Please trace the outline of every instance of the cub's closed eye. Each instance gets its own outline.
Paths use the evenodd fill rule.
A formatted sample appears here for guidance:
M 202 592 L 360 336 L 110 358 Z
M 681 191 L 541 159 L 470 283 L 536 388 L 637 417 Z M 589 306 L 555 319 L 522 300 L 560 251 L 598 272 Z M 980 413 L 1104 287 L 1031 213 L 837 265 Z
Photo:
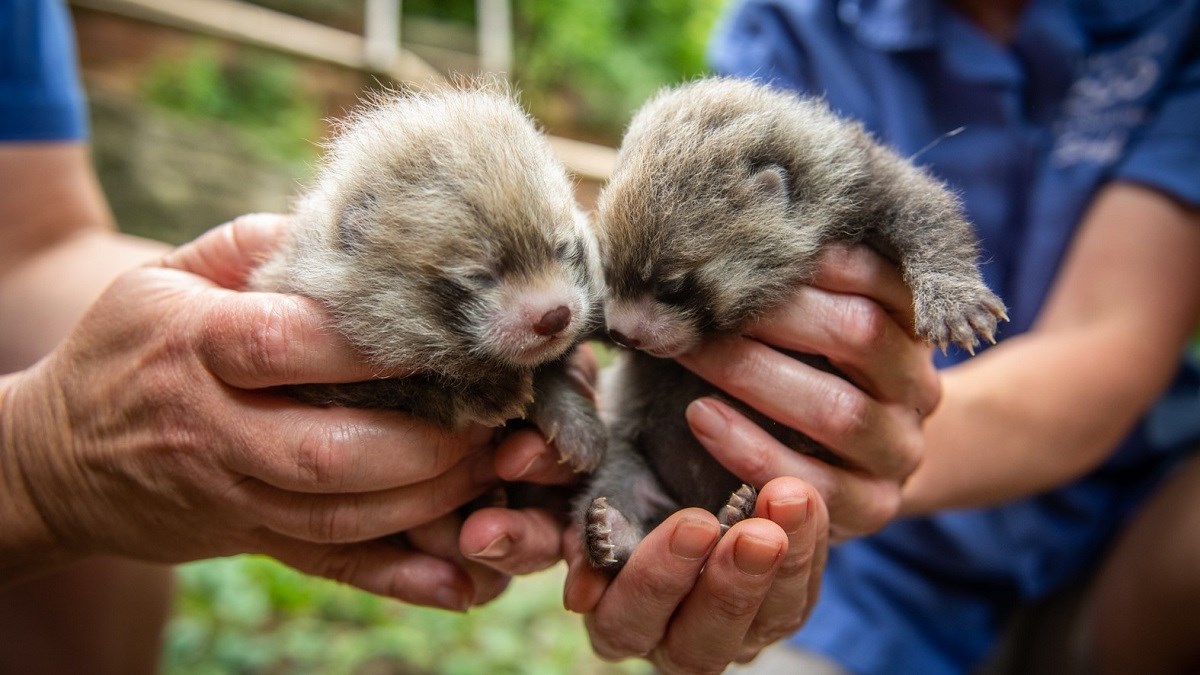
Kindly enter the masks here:
M 565 261 L 572 255 L 572 247 L 570 242 L 563 241 L 558 243 L 555 249 L 555 256 L 558 261 Z
M 474 286 L 480 288 L 490 288 L 498 285 L 498 279 L 495 274 L 485 270 L 474 270 L 464 274 L 464 279 Z
M 654 294 L 657 300 L 668 303 L 678 303 L 682 301 L 688 287 L 686 276 L 676 278 L 660 280 L 654 286 Z

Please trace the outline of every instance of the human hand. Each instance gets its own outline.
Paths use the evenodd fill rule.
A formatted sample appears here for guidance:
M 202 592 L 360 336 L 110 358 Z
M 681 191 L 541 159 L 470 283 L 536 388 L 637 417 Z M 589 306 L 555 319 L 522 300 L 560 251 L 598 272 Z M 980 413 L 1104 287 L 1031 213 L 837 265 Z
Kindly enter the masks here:
M 731 661 L 748 662 L 764 647 L 800 628 L 815 603 L 827 552 L 828 513 L 818 492 L 798 478 L 782 477 L 765 484 L 759 495 L 754 518 L 743 520 L 721 536 L 715 515 L 701 509 L 689 508 L 673 514 L 644 538 L 615 579 L 589 565 L 577 527 L 569 529 L 563 541 L 569 568 L 564 597 L 566 608 L 585 614 L 585 624 L 598 655 L 609 660 L 643 655 L 665 673 L 720 673 Z
M 845 466 L 835 466 L 787 448 L 736 410 L 713 396 L 690 404 L 686 416 L 695 436 L 727 469 L 750 484 L 761 485 L 778 476 L 799 476 L 816 488 L 828 504 L 834 539 L 874 532 L 895 516 L 900 504 L 900 486 L 919 463 L 925 446 L 920 422 L 937 406 L 941 390 L 940 379 L 932 363 L 930 347 L 913 337 L 912 296 L 896 267 L 865 246 L 836 246 L 824 254 L 814 283 L 801 289 L 789 304 L 753 325 L 744 336 L 710 342 L 679 358 L 679 362 L 724 391 L 775 420 L 809 435 L 838 456 Z M 772 347 L 827 357 L 849 380 L 813 368 Z
M 292 383 L 357 381 L 379 376 L 343 339 L 325 329 L 328 317 L 316 302 L 295 296 L 240 292 L 250 271 L 277 242 L 285 221 L 278 216 L 242 217 L 167 255 L 160 263 L 124 273 L 104 293 L 64 343 L 36 366 L 9 380 L 0 415 L 0 467 L 5 489 L 0 579 L 100 552 L 154 561 L 173 562 L 244 552 L 265 552 L 297 568 L 411 602 L 461 609 L 496 592 L 500 576 L 471 569 L 437 552 L 456 539 L 456 524 L 445 517 L 495 482 L 489 428 L 451 433 L 394 411 L 310 407 L 280 394 L 273 387 Z M 408 530 L 409 546 L 399 547 L 379 538 Z

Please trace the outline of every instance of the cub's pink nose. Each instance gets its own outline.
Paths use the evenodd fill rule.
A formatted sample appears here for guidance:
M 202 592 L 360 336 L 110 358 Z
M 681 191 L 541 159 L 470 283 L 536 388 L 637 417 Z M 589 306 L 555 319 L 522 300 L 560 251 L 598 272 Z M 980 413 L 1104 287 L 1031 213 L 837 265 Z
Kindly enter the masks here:
M 560 306 L 545 313 L 538 322 L 533 325 L 533 329 L 535 333 L 541 336 L 549 336 L 558 334 L 562 331 L 570 324 L 571 318 L 571 314 L 570 309 L 565 306 Z

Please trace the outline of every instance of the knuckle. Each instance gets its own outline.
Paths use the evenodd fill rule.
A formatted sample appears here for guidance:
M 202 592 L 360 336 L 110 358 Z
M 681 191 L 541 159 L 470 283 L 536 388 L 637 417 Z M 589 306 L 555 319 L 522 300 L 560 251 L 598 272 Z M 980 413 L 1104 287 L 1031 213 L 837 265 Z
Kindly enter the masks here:
M 295 461 L 302 482 L 320 490 L 335 490 L 343 484 L 347 472 L 345 456 L 346 435 L 341 429 L 317 427 L 304 434 L 297 449 Z
M 289 329 L 287 308 L 290 300 L 281 298 L 261 306 L 256 311 L 247 346 L 247 365 L 255 373 L 274 374 L 288 380 L 295 375 L 292 365 L 287 358 L 291 341 L 296 337 Z
M 924 456 L 924 446 L 923 437 L 920 433 L 898 434 L 894 454 L 896 466 L 896 476 L 902 479 L 906 478 L 918 468 Z
M 738 476 L 753 483 L 764 483 L 775 477 L 775 464 L 771 459 L 783 446 L 771 439 L 761 436 L 744 448 L 737 450 Z
M 754 613 L 758 608 L 762 600 L 761 594 L 746 591 L 745 589 L 720 587 L 711 589 L 709 602 L 712 613 L 722 621 L 736 621 L 744 618 Z
M 743 347 L 730 349 L 722 360 L 718 372 L 719 382 L 723 389 L 735 394 L 744 393 L 754 388 L 755 383 L 760 382 L 764 366 L 762 357 L 757 350 Z
M 361 538 L 362 525 L 360 503 L 358 495 L 344 495 L 335 500 L 320 502 L 310 508 L 307 531 L 312 541 L 323 543 L 335 543 L 356 541 Z
M 863 533 L 868 534 L 878 531 L 895 517 L 899 510 L 901 500 L 899 487 L 895 483 L 887 482 L 881 485 L 863 506 L 861 526 Z
M 840 331 L 839 338 L 854 351 L 861 353 L 876 351 L 884 347 L 888 336 L 887 325 L 889 319 L 882 308 L 874 302 L 865 298 L 856 296 L 846 296 L 844 300 L 840 321 Z
M 594 617 L 593 621 L 588 626 L 594 649 L 601 658 L 612 661 L 635 656 L 646 656 L 653 646 L 638 638 L 642 636 L 632 635 L 627 623 L 619 618 L 608 615 Z
M 358 556 L 353 555 L 347 550 L 341 547 L 336 547 L 324 555 L 317 565 L 316 571 L 319 576 L 346 584 L 351 584 L 359 577 L 360 561 Z
M 714 659 L 705 657 L 696 653 L 694 648 L 681 649 L 672 645 L 655 651 L 652 659 L 657 669 L 662 673 L 669 675 L 694 675 L 708 674 L 717 675 L 725 670 L 727 663 L 723 662 L 717 663 Z
M 864 393 L 848 385 L 844 386 L 837 382 L 827 391 L 824 420 L 823 424 L 834 439 L 848 441 L 859 438 L 868 428 L 870 413 L 870 401 Z
M 798 546 L 788 552 L 780 563 L 775 576 L 777 581 L 785 581 L 808 576 L 814 557 L 814 549 L 810 546 Z

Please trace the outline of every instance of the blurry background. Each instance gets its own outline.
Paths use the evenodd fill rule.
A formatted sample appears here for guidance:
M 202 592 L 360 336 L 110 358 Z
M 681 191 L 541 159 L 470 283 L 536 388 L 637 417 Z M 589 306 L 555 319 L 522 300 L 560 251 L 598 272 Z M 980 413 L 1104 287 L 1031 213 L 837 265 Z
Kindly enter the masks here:
M 704 46 L 725 0 L 557 0 L 405 0 L 402 4 L 385 0 L 257 0 L 72 0 L 84 77 L 91 106 L 95 163 L 122 230 L 174 243 L 188 241 L 210 227 L 247 211 L 283 211 L 311 174 L 330 120 L 346 113 L 364 90 L 444 74 L 502 70 L 517 87 L 528 110 L 556 137 L 555 148 L 576 174 L 581 202 L 590 205 L 610 165 L 623 128 L 635 108 L 658 88 L 704 72 Z M 237 557 L 179 567 L 178 603 L 165 640 L 165 673 L 573 673 L 650 672 L 642 663 L 606 664 L 593 657 L 580 620 L 561 609 L 562 567 L 518 580 L 497 602 L 464 616 L 405 606 L 331 583 L 307 578 L 263 557 Z

